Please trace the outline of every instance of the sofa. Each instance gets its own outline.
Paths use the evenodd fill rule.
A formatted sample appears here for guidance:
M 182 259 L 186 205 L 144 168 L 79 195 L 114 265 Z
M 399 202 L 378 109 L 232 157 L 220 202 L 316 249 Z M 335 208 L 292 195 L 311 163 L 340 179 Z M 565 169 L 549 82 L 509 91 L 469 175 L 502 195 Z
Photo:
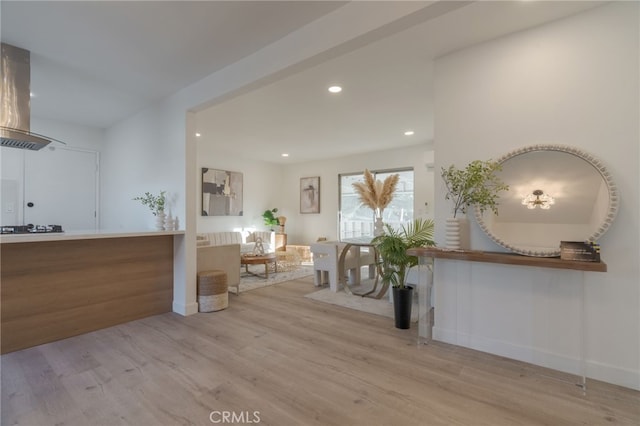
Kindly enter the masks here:
M 271 231 L 258 231 L 248 232 L 233 231 L 229 232 L 223 232 L 201 233 L 197 234 L 197 242 L 198 246 L 240 244 L 240 254 L 250 254 L 254 252 L 258 238 L 262 238 L 262 243 L 265 253 L 270 253 L 275 252 L 276 243 L 275 238 L 275 232 Z
M 240 232 L 224 232 L 202 233 L 197 234 L 197 272 L 215 269 L 226 271 L 229 288 L 235 287 L 235 293 L 239 294 L 241 259 L 241 254 L 249 254 L 253 253 L 256 246 L 256 242 L 258 238 L 262 238 L 264 251 L 268 253 L 275 251 L 275 232 L 267 231 L 268 232 L 257 231 L 244 234 Z

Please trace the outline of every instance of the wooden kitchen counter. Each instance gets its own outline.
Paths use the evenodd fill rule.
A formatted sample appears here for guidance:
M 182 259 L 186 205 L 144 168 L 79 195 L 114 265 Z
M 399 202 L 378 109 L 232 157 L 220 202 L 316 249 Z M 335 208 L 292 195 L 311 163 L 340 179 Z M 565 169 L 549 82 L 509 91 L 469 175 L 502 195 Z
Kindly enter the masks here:
M 86 231 L 67 231 L 60 233 L 36 233 L 14 234 L 6 234 L 0 235 L 0 243 L 4 244 L 13 243 L 36 242 L 59 241 L 77 240 L 100 239 L 136 237 L 172 235 L 183 235 L 185 231 L 129 231 L 95 230 L 90 230 Z
M 3 235 L 0 239 L 1 259 L 0 279 L 1 319 L 1 352 L 6 353 L 69 337 L 145 317 L 171 311 L 173 294 L 174 235 L 183 234 L 182 230 L 162 232 L 111 232 Z

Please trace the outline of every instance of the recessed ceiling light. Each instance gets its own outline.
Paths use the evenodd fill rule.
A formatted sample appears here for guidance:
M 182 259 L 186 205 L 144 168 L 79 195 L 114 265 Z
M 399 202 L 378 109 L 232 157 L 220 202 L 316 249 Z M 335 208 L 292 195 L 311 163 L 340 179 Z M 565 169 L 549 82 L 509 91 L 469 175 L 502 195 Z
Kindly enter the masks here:
M 406 136 L 410 136 L 414 135 L 415 132 L 412 130 L 408 130 L 404 132 L 405 137 Z
M 287 153 L 282 153 L 281 156 L 284 157 L 289 157 L 289 154 Z
M 201 135 L 201 133 L 195 133 L 196 138 L 197 137 L 200 137 Z
M 342 87 L 338 86 L 330 86 L 328 89 L 329 92 L 334 93 L 340 93 L 342 91 Z

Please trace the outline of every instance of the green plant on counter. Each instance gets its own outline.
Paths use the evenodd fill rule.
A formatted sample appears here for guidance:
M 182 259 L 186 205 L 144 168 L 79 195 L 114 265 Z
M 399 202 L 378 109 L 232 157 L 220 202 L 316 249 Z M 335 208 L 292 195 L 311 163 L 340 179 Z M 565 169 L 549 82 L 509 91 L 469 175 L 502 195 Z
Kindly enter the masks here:
M 148 192 L 145 192 L 144 196 L 136 197 L 132 199 L 136 201 L 141 201 L 142 204 L 150 208 L 154 216 L 159 212 L 164 211 L 165 205 L 165 195 L 166 191 L 161 191 L 159 195 L 156 196 Z
M 390 283 L 393 287 L 400 288 L 405 288 L 406 276 L 409 269 L 418 264 L 418 257 L 407 255 L 406 249 L 430 246 L 436 245 L 433 239 L 434 225 L 433 220 L 427 219 L 415 219 L 414 221 L 402 226 L 400 230 L 393 229 L 389 224 L 385 224 L 385 233 L 374 238 L 372 242 L 375 246 L 379 254 L 381 259 L 379 263 L 382 281 Z
M 279 225 L 279 223 L 278 219 L 275 215 L 278 211 L 278 210 L 279 209 L 275 208 L 270 210 L 265 210 L 265 211 L 262 215 L 262 216 L 264 220 L 264 224 L 269 227 L 271 227 Z
M 470 163 L 463 169 L 459 169 L 452 165 L 447 168 L 441 168 L 441 177 L 443 178 L 447 191 L 445 198 L 454 202 L 453 213 L 455 219 L 457 212 L 465 213 L 468 206 L 477 205 L 482 213 L 489 207 L 496 215 L 499 196 L 500 191 L 509 189 L 495 173 L 502 169 L 499 163 L 492 161 L 487 161 L 475 160 Z

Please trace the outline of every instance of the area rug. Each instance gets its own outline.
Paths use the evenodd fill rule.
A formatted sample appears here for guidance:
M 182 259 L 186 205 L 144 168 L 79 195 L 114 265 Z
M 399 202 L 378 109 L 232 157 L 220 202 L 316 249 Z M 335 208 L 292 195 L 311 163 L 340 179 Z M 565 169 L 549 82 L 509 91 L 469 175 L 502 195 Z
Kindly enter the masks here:
M 313 265 L 307 265 L 303 264 L 289 270 L 282 271 L 281 269 L 276 273 L 270 270 L 268 279 L 264 278 L 264 265 L 249 265 L 249 271 L 259 275 L 247 274 L 244 267 L 242 267 L 239 289 L 240 293 L 288 281 L 302 278 L 313 274 Z M 235 287 L 229 287 L 229 292 L 234 293 L 236 291 Z
M 393 305 L 386 294 L 382 299 L 377 299 L 348 294 L 343 291 L 334 292 L 327 288 L 305 295 L 306 298 L 312 299 L 321 302 L 341 306 L 347 308 L 382 316 L 394 318 L 394 312 Z M 414 297 L 412 309 L 411 322 L 417 322 L 419 314 L 418 307 L 417 298 Z

